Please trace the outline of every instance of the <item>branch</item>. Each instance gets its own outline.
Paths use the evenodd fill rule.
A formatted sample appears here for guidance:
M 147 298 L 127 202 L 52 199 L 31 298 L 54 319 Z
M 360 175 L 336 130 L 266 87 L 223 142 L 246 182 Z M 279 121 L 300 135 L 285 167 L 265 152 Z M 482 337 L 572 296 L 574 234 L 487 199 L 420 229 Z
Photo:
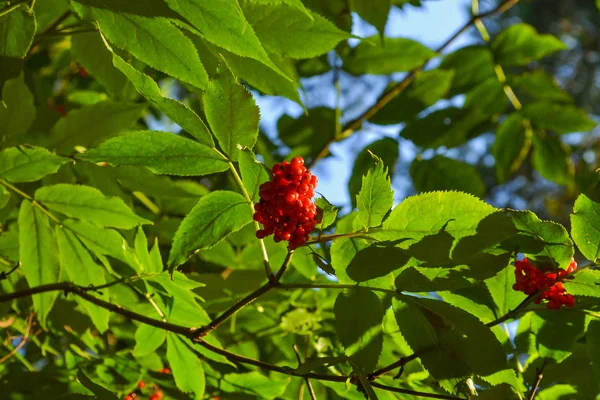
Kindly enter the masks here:
M 312 386 L 312 385 L 307 377 L 303 377 L 307 388 L 308 389 L 311 400 L 317 400 L 316 395 Z M 298 367 L 300 367 L 302 363 L 302 360 L 298 350 L 298 348 L 294 343 L 293 347 L 296 357 L 298 361 Z
M 20 342 L 7 354 L 0 359 L 0 364 L 4 362 L 10 358 L 14 355 L 26 344 L 29 337 L 30 332 L 33 325 L 33 318 L 35 314 L 31 313 L 27 318 L 27 322 L 26 329 L 24 333 Z
M 8 276 L 12 273 L 21 265 L 20 262 L 19 262 L 8 271 L 4 271 L 0 273 L 0 281 L 3 280 L 8 279 Z
M 370 290 L 393 294 L 398 294 L 399 292 L 395 290 L 368 286 L 363 286 L 356 284 L 281 284 L 274 286 L 274 289 L 284 289 L 288 290 L 293 289 L 315 289 L 319 288 L 326 289 L 337 289 L 337 290 L 361 288 Z
M 540 384 L 542 379 L 543 379 L 543 373 L 544 365 L 542 365 L 542 367 L 536 369 L 536 380 L 528 398 L 528 400 L 534 400 L 535 397 Z
M 447 395 L 415 391 L 406 389 L 397 388 L 375 382 L 371 382 L 371 386 L 380 389 L 385 390 L 396 393 L 409 394 L 415 396 L 427 398 L 441 399 L 450 400 L 466 400 L 465 398 Z
M 413 80 L 416 74 L 424 69 L 427 62 L 409 72 L 407 76 L 401 81 L 382 94 L 375 104 L 368 109 L 360 116 L 346 124 L 341 133 L 330 140 L 326 144 L 309 165 L 308 168 L 312 167 L 317 161 L 329 154 L 329 147 L 332 143 L 340 141 L 349 137 L 358 129 L 362 126 L 362 123 L 372 117 L 393 99 L 407 88 Z M 435 50 L 436 53 L 440 53 L 446 49 L 449 45 L 472 25 L 484 18 L 500 13 L 504 12 L 519 2 L 519 0 L 505 0 L 493 10 L 492 10 L 475 15 L 446 40 L 442 45 Z

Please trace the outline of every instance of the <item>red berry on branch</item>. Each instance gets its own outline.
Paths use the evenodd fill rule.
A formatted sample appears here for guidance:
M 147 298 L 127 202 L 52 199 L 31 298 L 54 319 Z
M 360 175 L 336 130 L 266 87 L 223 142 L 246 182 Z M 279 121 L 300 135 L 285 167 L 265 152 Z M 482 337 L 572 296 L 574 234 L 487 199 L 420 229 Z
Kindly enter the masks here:
M 317 179 L 304 165 L 303 157 L 295 157 L 290 162 L 284 161 L 280 164 L 275 164 L 271 169 L 273 176 L 270 182 L 263 183 L 259 189 L 260 202 L 255 206 L 254 220 L 263 225 L 263 229 L 258 230 L 256 234 L 258 238 L 263 238 L 273 234 L 275 242 L 288 241 L 290 249 L 294 249 L 302 245 L 307 241 L 310 234 L 317 222 L 316 217 L 317 209 L 312 200 Z
M 144 381 L 140 381 L 137 386 L 139 389 L 143 389 L 146 385 Z

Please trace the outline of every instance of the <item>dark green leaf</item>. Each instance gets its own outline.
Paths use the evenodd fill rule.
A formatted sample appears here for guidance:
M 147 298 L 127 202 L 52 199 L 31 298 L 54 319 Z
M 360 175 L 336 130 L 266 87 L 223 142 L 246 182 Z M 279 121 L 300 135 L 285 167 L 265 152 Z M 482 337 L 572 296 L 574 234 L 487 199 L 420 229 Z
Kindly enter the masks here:
M 101 386 L 89 379 L 81 369 L 77 372 L 77 378 L 81 384 L 91 391 L 94 395 L 94 399 L 99 400 L 117 400 L 118 398 L 114 393 L 107 389 Z
M 364 177 L 373 165 L 373 158 L 371 153 L 382 159 L 384 165 L 388 167 L 392 173 L 399 155 L 398 142 L 391 138 L 384 138 L 368 145 L 359 152 L 354 163 L 352 174 L 348 183 L 348 188 L 353 206 L 356 206 L 356 198 L 361 188 Z M 390 172 L 390 179 L 393 174 Z
M 382 42 L 376 35 L 363 39 L 359 45 L 352 49 L 351 53 L 342 57 L 344 64 L 344 70 L 356 75 L 367 74 L 373 74 L 388 75 L 396 72 L 409 71 L 422 65 L 428 60 L 435 56 L 436 53 L 419 42 L 410 39 L 402 38 L 385 38 Z
M 32 124 L 36 115 L 36 110 L 34 106 L 34 98 L 25 83 L 23 75 L 18 76 L 13 79 L 9 80 L 4 84 L 1 74 L 0 77 L 0 91 L 2 104 L 0 102 L 0 125 L 2 129 L 0 132 L 0 145 L 5 145 L 14 139 L 18 140 L 21 135 L 24 135 Z M 2 56 L 0 56 L 0 73 L 2 73 Z
M 491 77 L 478 84 L 473 88 L 467 92 L 465 100 L 464 107 L 471 110 L 477 109 L 484 114 L 490 116 L 497 115 L 503 113 L 508 102 L 504 89 L 504 85 L 499 81 L 497 77 Z
M 459 93 L 463 93 L 480 83 L 491 77 L 495 77 L 495 65 L 492 54 L 487 46 L 469 46 L 460 49 L 444 57 L 439 69 L 454 71 L 454 77 L 450 92 L 451 96 Z
M 220 381 L 220 389 L 227 393 L 231 393 L 235 396 L 244 396 L 244 394 L 255 398 L 268 399 L 276 399 L 281 398 L 291 378 L 283 379 L 274 377 L 268 377 L 257 371 L 242 373 L 230 373 L 223 376 Z
M 27 54 L 32 43 L 36 30 L 36 21 L 34 13 L 30 10 L 28 4 L 22 4 L 14 3 L 17 7 L 13 10 L 0 16 L 0 24 L 3 28 L 0 32 L 0 94 L 6 81 L 17 77 L 20 73 L 24 63 L 23 59 Z M 5 99 L 0 96 L 0 100 Z
M 55 232 L 61 269 L 67 276 L 69 281 L 81 286 L 100 285 L 106 283 L 103 272 L 100 266 L 94 262 L 91 256 L 74 234 L 70 231 L 56 225 Z M 107 309 L 99 307 L 88 301 L 76 297 L 76 301 L 81 304 L 100 333 L 107 331 L 110 314 Z M 108 293 L 96 294 L 94 295 L 108 302 Z
M 534 125 L 543 129 L 547 129 L 559 134 L 574 132 L 586 132 L 594 128 L 597 124 L 581 109 L 573 105 L 567 104 L 553 103 L 549 101 L 540 101 L 525 105 L 523 112 L 532 121 Z
M 316 156 L 321 149 L 334 137 L 336 130 L 336 114 L 335 110 L 327 108 L 316 108 L 308 110 L 308 115 L 302 115 L 299 119 L 294 119 L 286 115 L 282 116 L 279 120 L 277 126 L 281 140 L 293 150 L 289 157 L 300 156 L 311 159 Z
M 374 1 L 370 0 L 350 0 L 350 9 L 355 12 L 362 18 L 377 28 L 381 35 L 383 35 L 391 5 L 391 0 L 378 0 Z
M 346 271 L 348 276 L 356 282 L 362 282 L 384 276 L 395 270 L 402 268 L 409 260 L 410 256 L 405 250 L 390 246 L 382 246 L 374 244 L 357 252 L 350 262 Z
M 205 88 L 208 82 L 208 76 L 191 41 L 176 27 L 164 18 L 152 18 L 121 11 L 115 12 L 107 8 L 103 1 L 85 2 L 81 5 L 82 0 L 72 3 L 73 8 L 82 18 L 96 21 L 103 35 L 107 37 L 109 41 L 118 47 L 126 50 L 140 60 L 154 68 L 164 72 L 176 78 L 200 88 Z
M 414 187 L 419 192 L 426 192 L 436 190 L 455 190 L 470 193 L 479 197 L 484 197 L 486 189 L 486 187 L 479 173 L 475 167 L 467 163 L 442 156 L 436 156 L 431 159 L 427 160 L 416 158 L 411 165 L 410 172 Z
M 496 175 L 499 183 L 503 183 L 519 168 L 529 152 L 532 142 L 532 137 L 533 133 L 530 126 L 526 122 L 521 115 L 517 113 L 513 113 L 508 116 L 497 129 L 496 136 L 492 149 L 492 153 L 496 162 Z
M 19 261 L 19 232 L 15 229 L 7 231 L 3 231 L 0 235 L 0 257 L 8 261 L 16 262 Z
M 533 141 L 533 146 L 532 163 L 535 169 L 545 178 L 563 185 L 567 185 L 572 182 L 574 173 L 573 166 L 570 156 L 570 150 L 569 146 L 562 142 L 560 137 L 552 136 L 540 132 L 536 132 L 532 137 Z
M 382 349 L 383 341 L 381 325 L 384 314 L 384 309 L 381 301 L 377 295 L 370 290 L 358 287 L 339 294 L 335 302 L 334 311 L 336 322 L 336 331 L 340 340 L 346 349 L 346 354 L 365 371 L 371 371 L 375 369 Z
M 58 282 L 60 274 L 57 246 L 48 218 L 38 207 L 34 207 L 30 201 L 24 200 L 21 205 L 18 221 L 19 225 L 19 259 L 28 284 L 31 287 Z M 33 296 L 34 307 L 42 327 L 46 327 L 46 319 L 59 293 L 55 292 L 46 292 Z
M 590 322 L 587 333 L 587 348 L 589 356 L 592 361 L 592 367 L 595 373 L 596 378 L 600 379 L 600 320 L 595 320 Z
M 566 46 L 557 38 L 551 35 L 545 34 L 538 34 L 533 26 L 523 23 L 519 23 L 511 26 L 502 31 L 494 40 L 492 44 L 492 50 L 494 53 L 496 62 L 504 66 L 508 66 L 527 65 L 532 61 L 540 59 L 555 52 L 566 49 Z
M 284 4 L 279 5 L 273 4 L 256 4 L 250 1 L 242 1 L 244 14 L 254 29 L 261 42 L 268 51 L 285 57 L 302 59 L 319 56 L 331 50 L 341 41 L 349 38 L 350 34 L 339 29 L 333 24 L 319 14 L 311 12 L 312 19 L 297 8 Z
M 175 236 L 169 259 L 169 264 L 171 269 L 184 263 L 196 250 L 209 248 L 218 243 L 231 233 L 240 229 L 253 220 L 249 205 L 241 195 L 230 191 L 215 191 L 201 198 L 199 202 L 181 224 Z
M 393 204 L 393 192 L 391 186 L 391 182 L 382 160 L 373 154 L 372 158 L 375 165 L 369 170 L 362 180 L 362 186 L 360 191 L 357 196 L 358 215 L 355 224 L 355 228 L 368 230 L 368 228 L 380 225 L 384 217 L 391 208 Z
M 151 224 L 152 222 L 137 216 L 131 210 L 120 198 L 104 196 L 99 190 L 89 186 L 65 184 L 56 184 L 58 185 L 45 186 L 37 190 L 34 197 L 39 202 L 49 209 L 61 213 L 70 217 L 80 219 L 105 227 L 114 227 L 122 229 L 129 229 L 142 224 Z
M 542 70 L 537 70 L 535 71 L 527 71 L 518 75 L 508 76 L 509 83 L 512 87 L 523 90 L 528 95 L 535 99 L 557 102 L 570 103 L 574 101 L 570 94 L 559 87 L 553 76 Z
M 194 399 L 199 400 L 203 398 L 205 389 L 205 379 L 203 365 L 199 358 L 180 337 L 172 333 L 167 333 L 167 358 L 176 384 L 179 389 L 186 393 L 194 392 Z
M 450 70 L 434 69 L 416 74 L 414 81 L 407 89 L 394 98 L 380 109 L 374 116 L 369 119 L 370 122 L 383 125 L 400 123 L 411 119 L 419 113 L 447 96 L 454 77 L 454 71 Z
M 203 144 L 192 141 L 168 132 L 148 131 L 141 131 L 126 134 L 109 140 L 97 147 L 77 156 L 82 159 L 94 162 L 99 162 L 103 161 L 113 165 L 122 166 L 145 166 L 157 174 L 169 174 L 185 176 L 194 175 L 206 175 L 223 171 L 229 168 L 227 160 L 214 149 Z
M 59 157 L 43 148 L 22 146 L 7 148 L 0 152 L 0 178 L 10 182 L 30 182 L 39 180 L 48 174 L 52 174 L 57 172 L 61 165 L 71 161 L 67 158 Z
M 207 89 L 203 97 L 204 108 L 208 122 L 223 151 L 229 156 L 231 160 L 236 161 L 239 153 L 238 145 L 252 149 L 258 137 L 259 111 L 253 97 L 236 79 L 227 68 L 223 67 L 221 73 L 210 81 Z

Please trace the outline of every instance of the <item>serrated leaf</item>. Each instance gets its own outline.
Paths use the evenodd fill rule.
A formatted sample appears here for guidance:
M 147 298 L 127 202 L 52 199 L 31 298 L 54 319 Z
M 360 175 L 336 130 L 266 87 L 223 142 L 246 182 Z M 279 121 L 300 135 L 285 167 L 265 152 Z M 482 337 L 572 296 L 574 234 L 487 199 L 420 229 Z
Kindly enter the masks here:
M 257 160 L 251 150 L 245 149 L 240 151 L 238 161 L 243 184 L 253 202 L 257 202 L 259 198 L 259 188 L 261 184 L 269 180 L 269 173 L 265 165 Z
M 581 194 L 575 202 L 573 212 L 570 217 L 571 223 L 571 235 L 577 247 L 586 258 L 592 261 L 596 260 L 600 254 L 600 202 L 596 201 L 596 197 L 585 194 Z
M 255 4 L 245 0 L 242 4 L 244 14 L 254 29 L 263 46 L 270 52 L 286 57 L 297 59 L 316 57 L 331 50 L 341 41 L 349 38 L 350 34 L 341 30 L 319 14 L 309 11 L 314 19 L 309 19 L 304 13 L 297 8 L 285 4 L 277 5 Z
M 226 374 L 221 378 L 219 388 L 227 393 L 231 393 L 237 396 L 253 396 L 254 398 L 275 399 L 279 398 L 283 395 L 288 384 L 292 378 L 277 379 L 274 377 L 268 377 L 256 371 L 241 373 L 232 373 Z
M 205 88 L 208 82 L 208 76 L 191 41 L 176 27 L 168 19 L 147 17 L 130 13 L 120 3 L 118 9 L 112 10 L 101 2 L 86 2 L 80 0 L 71 4 L 75 12 L 84 19 L 94 20 L 98 24 L 103 35 L 112 43 L 118 47 L 127 51 L 143 62 L 180 80 L 201 88 Z
M 381 301 L 377 295 L 368 289 L 358 287 L 353 289 L 342 292 L 337 296 L 334 307 L 336 332 L 346 351 L 346 355 L 350 356 L 356 364 L 366 371 L 373 371 L 377 365 L 380 354 L 382 350 L 383 340 L 381 325 L 384 317 L 384 309 Z
M 249 205 L 241 195 L 230 191 L 215 191 L 201 198 L 199 202 L 183 221 L 179 227 L 175 236 L 169 257 L 169 265 L 171 269 L 184 263 L 196 250 L 210 248 L 222 240 L 231 233 L 240 229 L 252 220 L 252 215 Z
M 584 296 L 598 298 L 600 297 L 600 271 L 587 269 L 577 272 L 572 279 L 568 279 L 563 282 L 563 285 L 567 292 L 575 296 Z
M 148 250 L 148 241 L 144 232 L 143 228 L 139 226 L 136 234 L 134 242 L 136 255 L 140 265 L 140 272 L 145 273 L 159 273 L 163 270 L 162 266 L 162 262 L 160 258 L 160 254 L 158 254 L 158 260 L 156 259 L 156 255 L 151 256 L 150 252 Z M 158 252 L 158 249 L 155 245 L 155 248 Z
M 259 110 L 252 95 L 241 85 L 224 65 L 221 73 L 209 82 L 208 87 L 203 96 L 204 111 L 211 128 L 221 147 L 231 160 L 236 161 L 239 153 L 238 145 L 252 149 L 258 137 Z
M 126 88 L 131 88 L 127 81 L 127 78 L 123 75 L 124 71 L 119 71 L 113 67 L 112 54 L 106 47 L 101 37 L 99 32 L 90 32 L 88 33 L 81 33 L 71 36 L 71 51 L 74 57 L 88 72 L 92 76 L 107 89 L 108 93 L 117 96 L 122 95 Z
M 549 130 L 558 134 L 562 134 L 574 132 L 586 132 L 596 127 L 597 123 L 588 117 L 584 110 L 570 104 L 565 104 L 555 103 L 548 101 L 538 101 L 524 106 L 523 113 L 538 127 Z
M 373 123 L 385 125 L 390 124 L 395 124 L 407 121 L 414 117 L 419 113 L 447 96 L 455 75 L 453 70 L 434 69 L 416 74 L 413 82 L 407 89 L 396 96 L 379 110 L 374 116 L 368 120 Z
M 321 211 L 321 220 L 315 227 L 320 230 L 325 229 L 334 223 L 336 219 L 338 211 L 338 208 L 332 205 L 328 200 L 323 197 L 316 199 L 315 203 Z
M 154 80 L 144 73 L 140 72 L 115 53 L 106 42 L 104 43 L 112 55 L 112 65 L 124 74 L 135 87 L 139 93 L 160 110 L 167 116 L 202 143 L 210 147 L 214 147 L 214 142 L 211 134 L 203 121 L 195 112 L 179 101 L 172 99 L 163 96 L 160 89 Z
M 62 224 L 75 233 L 85 246 L 87 248 L 99 258 L 103 256 L 110 256 L 125 263 L 131 263 L 131 258 L 127 255 L 128 247 L 126 241 L 117 231 L 95 225 L 85 221 L 68 219 L 61 222 Z
M 496 175 L 499 183 L 505 182 L 511 174 L 518 170 L 528 154 L 532 144 L 532 137 L 533 133 L 530 127 L 519 113 L 513 113 L 508 116 L 497 129 L 496 136 L 492 149 L 492 153 L 496 163 Z
M 394 167 L 398 159 L 399 153 L 397 141 L 391 138 L 384 138 L 368 145 L 359 152 L 354 162 L 352 174 L 348 183 L 348 188 L 352 205 L 356 207 L 356 198 L 362 186 L 363 177 L 373 167 L 373 158 L 370 153 L 374 154 L 382 160 L 385 166 L 390 169 L 390 179 L 392 179 Z
M 481 198 L 485 196 L 486 187 L 481 176 L 475 167 L 462 161 L 452 159 L 439 155 L 427 160 L 416 158 L 410 166 L 410 174 L 412 178 L 415 189 L 419 192 L 426 192 L 436 190 L 455 190 L 470 193 Z
M 153 353 L 166 341 L 167 331 L 145 324 L 140 324 L 136 330 L 135 337 L 136 344 L 133 350 L 133 355 L 138 358 L 146 356 Z
M 194 392 L 194 399 L 199 400 L 203 398 L 205 387 L 205 379 L 203 367 L 201 360 L 185 342 L 178 336 L 172 333 L 167 333 L 167 359 L 177 386 L 180 390 L 186 393 Z
M 355 12 L 363 19 L 372 25 L 383 35 L 391 5 L 391 0 L 378 0 L 374 1 L 370 0 L 350 0 L 350 9 Z
M 14 139 L 18 140 L 20 136 L 26 133 L 34 121 L 36 114 L 33 96 L 24 81 L 24 75 L 17 74 L 15 79 L 6 80 L 0 75 L 0 125 L 2 128 L 0 131 L 0 145 L 10 144 Z M 0 55 L 0 74 L 3 73 L 3 57 Z
M 557 38 L 551 35 L 545 34 L 538 34 L 534 27 L 524 23 L 520 23 L 511 26 L 503 30 L 494 40 L 491 48 L 494 53 L 496 62 L 505 67 L 511 66 L 526 65 L 532 61 L 540 59 L 555 52 L 566 49 L 566 46 Z
M 572 398 L 575 399 L 579 398 L 579 392 L 577 388 L 571 385 L 565 384 L 556 384 L 552 386 L 541 390 L 537 393 L 535 398 L 538 400 L 547 400 L 564 399 L 568 399 Z
M 80 286 L 99 285 L 106 283 L 103 271 L 99 265 L 95 263 L 89 253 L 73 233 L 59 226 L 55 226 L 55 232 L 61 269 L 65 272 L 70 281 Z M 89 301 L 76 297 L 76 301 L 86 310 L 92 321 L 100 333 L 104 333 L 108 328 L 110 313 L 107 309 L 99 307 Z M 108 292 L 102 294 L 96 293 L 93 295 L 102 299 L 108 302 Z
M 359 45 L 352 49 L 350 54 L 342 56 L 345 70 L 354 75 L 371 74 L 387 75 L 397 72 L 409 71 L 422 65 L 428 60 L 434 57 L 436 53 L 424 45 L 414 40 L 403 38 L 390 38 L 386 37 L 382 42 L 376 35 L 363 39 Z
M 139 131 L 130 133 L 108 140 L 97 147 L 79 155 L 78 158 L 94 162 L 99 162 L 103 161 L 115 166 L 144 166 L 158 174 L 168 174 L 186 176 L 201 176 L 223 171 L 229 168 L 227 160 L 212 148 L 168 132 L 150 131 Z
M 373 156 L 375 164 L 363 178 L 361 190 L 357 196 L 358 215 L 355 225 L 358 229 L 363 229 L 368 230 L 368 228 L 380 225 L 383 220 L 383 218 L 393 205 L 393 192 L 391 186 L 391 182 L 383 162 L 380 158 Z
M 94 395 L 94 399 L 99 400 L 117 400 L 118 398 L 114 393 L 107 389 L 101 386 L 89 379 L 80 368 L 77 373 L 77 378 L 82 385 L 91 391 Z
M 99 190 L 89 186 L 65 184 L 56 184 L 58 185 L 45 186 L 37 190 L 34 196 L 35 199 L 49 209 L 63 214 L 69 217 L 83 220 L 104 227 L 115 227 L 121 229 L 129 229 L 137 226 L 141 224 L 152 224 L 152 222 L 143 218 L 137 216 L 131 210 L 120 198 L 104 196 Z
M 537 132 L 532 136 L 533 144 L 532 163 L 537 172 L 545 178 L 563 185 L 568 185 L 573 181 L 574 169 L 570 156 L 571 150 L 569 146 L 561 141 L 560 137 L 546 135 L 545 133 L 543 137 L 541 132 Z
M 39 180 L 45 176 L 57 172 L 61 165 L 71 161 L 67 158 L 60 157 L 55 155 L 44 148 L 19 146 L 4 149 L 0 153 L 0 178 L 10 182 L 31 182 Z
M 24 64 L 23 60 L 27 54 L 32 43 L 36 30 L 36 22 L 34 13 L 29 9 L 29 5 L 16 3 L 16 8 L 11 11 L 0 16 L 0 26 L 4 27 L 0 33 L 0 93 L 2 93 L 3 86 L 7 80 L 15 78 L 20 74 Z M 0 96 L 0 101 L 4 99 Z
M 132 128 L 141 115 L 146 106 L 137 104 L 129 104 L 107 101 L 81 107 L 68 113 L 66 117 L 60 119 L 50 133 L 49 141 L 47 146 L 69 152 L 76 146 L 90 147 L 98 145 L 102 141 Z
M 47 216 L 38 208 L 33 206 L 30 201 L 24 200 L 21 204 L 18 220 L 19 226 L 19 259 L 27 282 L 30 287 L 59 282 L 60 266 L 57 254 L 57 245 Z M 46 328 L 46 319 L 59 293 L 55 292 L 47 292 L 33 296 L 34 307 L 42 327 Z
M 285 76 L 270 59 L 254 31 L 253 26 L 249 24 L 237 1 L 233 0 L 225 0 L 218 3 L 208 2 L 201 2 L 190 0 L 167 0 L 166 3 L 173 9 L 190 21 L 194 27 L 198 29 L 206 40 L 235 54 L 257 60 L 284 76 Z

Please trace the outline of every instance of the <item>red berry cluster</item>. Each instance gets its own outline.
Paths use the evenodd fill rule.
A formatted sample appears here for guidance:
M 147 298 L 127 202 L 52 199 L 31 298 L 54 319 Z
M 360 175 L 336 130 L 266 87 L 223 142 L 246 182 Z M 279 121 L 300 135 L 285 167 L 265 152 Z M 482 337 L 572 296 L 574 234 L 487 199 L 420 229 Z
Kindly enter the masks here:
M 147 385 L 143 380 L 138 382 L 136 390 L 132 392 L 125 396 L 123 400 L 132 400 L 141 399 L 141 397 L 144 393 L 150 391 L 147 389 Z M 158 385 L 154 384 L 152 387 L 152 392 L 148 398 L 148 400 L 161 400 L 163 397 L 163 393 Z M 167 374 L 171 372 L 169 368 L 164 368 L 157 371 L 158 373 Z
M 317 208 L 312 199 L 317 182 L 317 177 L 312 175 L 310 171 L 304 166 L 304 161 L 302 157 L 295 157 L 289 163 L 284 161 L 280 164 L 275 164 L 272 168 L 272 180 L 264 183 L 259 188 L 260 201 L 256 206 L 256 210 L 253 219 L 263 225 L 264 229 L 258 230 L 256 234 L 258 238 L 263 238 L 273 234 L 275 242 L 284 241 L 289 241 L 289 248 L 293 250 L 306 242 L 317 221 Z
M 556 282 L 556 279 L 561 277 L 576 270 L 577 264 L 574 258 L 566 271 L 561 269 L 557 272 L 543 272 L 533 265 L 526 259 L 515 262 L 516 271 L 515 269 L 516 282 L 513 286 L 513 290 L 525 292 L 528 296 L 540 290 L 544 290 L 543 294 L 534 301 L 538 305 L 542 300 L 547 300 L 546 307 L 549 309 L 559 309 L 563 304 L 568 307 L 573 307 L 575 303 L 575 298 L 571 295 L 567 293 L 561 282 Z

